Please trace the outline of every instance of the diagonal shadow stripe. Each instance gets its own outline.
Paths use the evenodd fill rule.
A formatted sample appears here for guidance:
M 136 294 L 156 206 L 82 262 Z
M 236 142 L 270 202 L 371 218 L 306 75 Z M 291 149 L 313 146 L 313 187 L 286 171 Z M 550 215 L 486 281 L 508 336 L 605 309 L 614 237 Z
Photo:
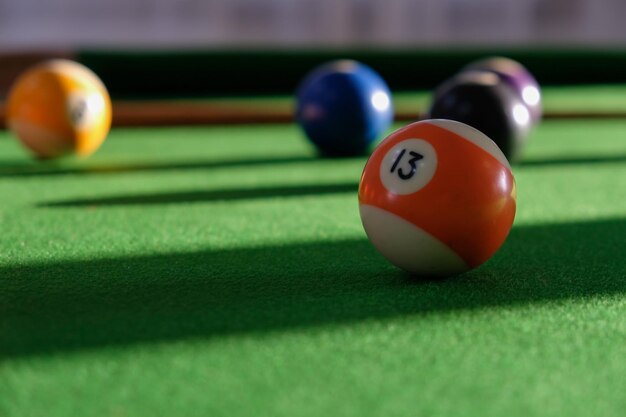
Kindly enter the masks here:
M 168 254 L 136 257 L 60 262 L 50 264 L 5 266 L 0 269 L 0 357 L 15 357 L 111 346 L 196 338 L 211 338 L 226 334 L 261 332 L 420 314 L 484 308 L 626 293 L 626 260 L 623 256 L 623 238 L 626 234 L 626 218 L 600 222 L 516 227 L 501 252 L 487 265 L 457 278 L 439 281 L 412 280 L 381 258 L 365 239 L 300 244 L 255 248 Z
M 35 164 L 17 164 L 5 163 L 0 166 L 0 177 L 25 177 L 48 176 L 79 175 L 95 175 L 118 174 L 142 172 L 163 171 L 198 170 L 205 170 L 235 167 L 246 167 L 291 164 L 314 163 L 326 158 L 311 156 L 289 156 L 282 157 L 246 158 L 218 160 L 196 160 L 180 162 L 160 162 L 146 163 L 142 162 L 132 163 L 117 163 L 93 164 L 72 167 L 64 166 L 62 162 L 48 161 Z M 364 157 L 347 157 L 341 159 L 346 160 Z
M 300 185 L 276 187 L 270 187 L 243 189 L 233 189 L 163 193 L 158 193 L 142 195 L 125 195 L 85 199 L 68 200 L 40 203 L 37 207 L 74 207 L 148 205 L 209 202 L 259 199 L 281 197 L 292 197 L 314 195 L 349 193 L 356 193 L 358 189 L 358 184 L 353 182 L 336 184 L 320 185 Z
M 179 162 L 127 163 L 119 163 L 91 164 L 84 166 L 69 167 L 54 161 L 49 161 L 33 164 L 17 164 L 10 162 L 0 163 L 0 177 L 12 178 L 27 177 L 49 177 L 71 175 L 101 175 L 166 171 L 205 170 L 235 167 L 244 167 L 291 164 L 314 163 L 327 158 L 312 156 L 250 158 L 219 160 L 200 160 Z M 563 165 L 592 164 L 621 163 L 626 162 L 626 155 L 605 155 L 577 157 L 558 157 L 542 159 L 531 159 L 523 160 L 516 165 L 522 166 L 540 166 Z M 365 157 L 344 157 L 340 160 L 361 159 L 365 162 Z
M 578 157 L 558 157 L 539 159 L 534 159 L 522 160 L 518 165 L 531 167 L 538 166 L 571 165 L 599 164 L 620 163 L 626 163 L 626 154 L 619 154 L 617 155 L 601 155 L 595 156 L 591 155 Z

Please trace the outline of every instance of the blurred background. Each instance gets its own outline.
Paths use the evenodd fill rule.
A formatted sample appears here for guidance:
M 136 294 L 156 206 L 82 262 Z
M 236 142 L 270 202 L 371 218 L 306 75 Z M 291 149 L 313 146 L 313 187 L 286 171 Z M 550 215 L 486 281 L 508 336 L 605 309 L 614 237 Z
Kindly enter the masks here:
M 12 51 L 77 48 L 136 48 L 313 47 L 420 47 L 505 45 L 509 46 L 546 45 L 595 46 L 622 45 L 626 37 L 626 1 L 620 0 L 288 0 L 0 0 L 0 51 Z
M 471 60 L 490 55 L 504 55 L 523 62 L 543 84 L 605 83 L 626 81 L 626 24 L 626 1 L 622 0 L 114 0 L 0 0 L 0 98 L 5 96 L 9 85 L 23 69 L 45 58 L 60 57 L 75 59 L 87 65 L 102 77 L 114 97 L 291 93 L 308 70 L 324 61 L 340 58 L 353 58 L 370 64 L 386 78 L 393 89 L 408 90 L 432 88 Z

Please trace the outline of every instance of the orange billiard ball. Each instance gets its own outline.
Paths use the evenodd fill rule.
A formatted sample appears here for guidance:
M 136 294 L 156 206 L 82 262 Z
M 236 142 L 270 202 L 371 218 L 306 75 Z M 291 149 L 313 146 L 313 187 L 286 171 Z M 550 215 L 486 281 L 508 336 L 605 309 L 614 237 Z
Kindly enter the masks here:
M 27 148 L 39 158 L 52 158 L 68 154 L 89 155 L 98 149 L 105 139 L 110 129 L 112 114 L 111 100 L 104 84 L 90 69 L 78 63 L 67 60 L 50 60 L 37 65 L 25 71 L 17 80 L 9 92 L 7 108 L 7 125 Z
M 456 275 L 481 265 L 497 251 L 506 239 L 514 219 L 516 207 L 516 190 L 514 178 L 507 160 L 496 144 L 481 132 L 465 124 L 449 120 L 426 120 L 411 124 L 392 133 L 375 150 L 367 162 L 359 185 L 359 205 L 362 222 L 368 238 L 383 256 L 397 266 L 415 275 L 438 277 Z

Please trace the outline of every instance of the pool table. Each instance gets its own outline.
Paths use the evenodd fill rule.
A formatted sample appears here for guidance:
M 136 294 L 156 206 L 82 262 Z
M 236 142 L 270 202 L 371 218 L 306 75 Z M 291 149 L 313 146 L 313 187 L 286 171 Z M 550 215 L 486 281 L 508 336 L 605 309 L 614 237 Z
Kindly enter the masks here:
M 159 126 L 120 119 L 102 148 L 90 158 L 40 162 L 31 159 L 6 130 L 0 130 L 0 413 L 4 416 L 328 416 L 622 416 L 626 407 L 626 145 L 626 85 L 583 85 L 545 87 L 546 120 L 532 132 L 524 157 L 514 168 L 518 190 L 518 213 L 512 230 L 502 249 L 486 264 L 458 277 L 442 280 L 413 279 L 387 262 L 366 239 L 358 214 L 356 189 L 366 158 L 322 159 L 317 156 L 296 125 L 280 118 L 256 123 L 171 123 Z M 205 104 L 239 106 L 256 102 L 259 108 L 291 110 L 290 96 L 200 100 Z M 426 90 L 397 93 L 396 103 L 400 111 L 419 113 L 428 99 Z

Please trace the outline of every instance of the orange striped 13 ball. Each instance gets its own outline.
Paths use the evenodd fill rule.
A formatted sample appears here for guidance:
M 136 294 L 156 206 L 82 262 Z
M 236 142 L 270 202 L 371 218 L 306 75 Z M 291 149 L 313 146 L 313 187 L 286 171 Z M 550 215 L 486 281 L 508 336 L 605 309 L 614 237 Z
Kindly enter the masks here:
M 491 257 L 505 241 L 513 222 L 516 208 L 516 190 L 514 178 L 507 160 L 495 143 L 479 131 L 465 124 L 449 120 L 426 120 L 411 124 L 392 133 L 375 150 L 367 162 L 359 185 L 359 205 L 362 222 L 368 238 L 383 256 L 396 266 L 418 276 L 444 277 L 459 274 L 478 266 Z

